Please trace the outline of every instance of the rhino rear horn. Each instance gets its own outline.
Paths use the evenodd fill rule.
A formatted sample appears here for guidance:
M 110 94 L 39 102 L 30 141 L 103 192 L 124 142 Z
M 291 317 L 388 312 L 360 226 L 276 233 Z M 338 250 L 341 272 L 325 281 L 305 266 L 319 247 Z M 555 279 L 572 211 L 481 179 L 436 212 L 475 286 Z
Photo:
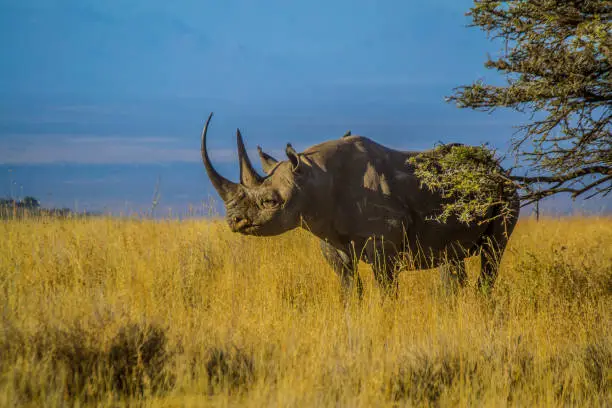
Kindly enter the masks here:
M 237 145 L 239 158 L 240 168 L 240 181 L 244 186 L 249 187 L 253 187 L 259 185 L 264 179 L 257 173 L 253 167 L 247 154 L 241 133 L 239 129 L 237 129 Z

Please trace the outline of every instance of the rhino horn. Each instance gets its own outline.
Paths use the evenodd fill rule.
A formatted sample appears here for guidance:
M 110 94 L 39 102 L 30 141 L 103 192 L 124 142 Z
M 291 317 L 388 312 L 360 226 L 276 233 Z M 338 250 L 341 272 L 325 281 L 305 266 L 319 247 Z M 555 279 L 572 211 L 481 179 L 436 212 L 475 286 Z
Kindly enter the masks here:
M 277 160 L 268 154 L 264 152 L 260 146 L 257 146 L 258 153 L 259 155 L 263 170 L 266 174 L 269 174 L 277 164 L 278 162 Z
M 289 142 L 286 147 L 285 152 L 290 161 L 292 165 L 292 170 L 295 171 L 298 169 L 300 161 L 299 158 L 298 154 Z
M 213 186 L 224 201 L 228 201 L 236 192 L 238 184 L 234 183 L 220 175 L 213 167 L 208 155 L 206 143 L 207 131 L 210 122 L 213 115 L 213 113 L 211 112 L 204 126 L 201 137 L 201 153 L 203 162 L 208 176 Z
M 261 176 L 255 171 L 247 154 L 241 133 L 239 129 L 237 129 L 237 143 L 240 167 L 240 181 L 244 186 L 249 187 L 253 187 L 259 185 L 263 180 Z

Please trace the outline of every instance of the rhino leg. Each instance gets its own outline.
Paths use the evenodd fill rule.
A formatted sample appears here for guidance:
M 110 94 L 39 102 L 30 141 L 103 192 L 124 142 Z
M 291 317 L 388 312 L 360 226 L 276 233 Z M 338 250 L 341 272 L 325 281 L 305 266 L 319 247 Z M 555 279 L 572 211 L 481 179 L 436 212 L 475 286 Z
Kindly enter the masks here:
M 503 253 L 505 245 L 502 248 L 497 244 L 491 241 L 490 243 L 486 243 L 482 245 L 480 254 L 481 262 L 481 271 L 477 282 L 477 286 L 480 291 L 487 293 L 491 291 L 493 287 L 498 274 L 499 262 Z
M 373 262 L 372 267 L 375 278 L 379 286 L 383 291 L 386 294 L 397 297 L 399 289 L 399 282 L 397 278 L 396 267 L 396 262 L 392 257 L 388 257 L 380 262 Z
M 461 287 L 465 287 L 467 280 L 467 276 L 465 264 L 465 259 L 451 261 L 439 267 L 440 275 L 445 292 L 449 294 L 454 293 Z
M 493 287 L 498 274 L 498 270 L 501 259 L 507 245 L 510 236 L 516 224 L 516 218 L 504 223 L 503 219 L 498 219 L 493 221 L 487 230 L 480 244 L 481 270 L 477 283 L 478 290 L 486 293 L 490 292 Z
M 362 282 L 357 272 L 357 266 L 351 257 L 347 252 L 337 249 L 323 240 L 320 243 L 323 255 L 340 279 L 342 287 L 343 297 L 346 301 L 352 292 L 354 286 L 356 286 L 358 296 L 361 300 L 363 293 L 363 287 Z
M 375 278 L 379 286 L 386 294 L 397 295 L 398 291 L 396 252 L 392 244 L 386 243 L 381 240 L 371 240 L 366 244 L 365 251 L 367 260 L 372 266 Z

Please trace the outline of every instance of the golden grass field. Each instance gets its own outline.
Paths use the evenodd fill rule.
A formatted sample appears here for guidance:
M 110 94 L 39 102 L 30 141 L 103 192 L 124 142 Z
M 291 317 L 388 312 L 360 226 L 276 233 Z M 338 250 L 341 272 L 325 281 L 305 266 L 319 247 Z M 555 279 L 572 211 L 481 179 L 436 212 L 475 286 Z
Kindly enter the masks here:
M 119 406 L 139 404 L 156 407 L 194 406 L 355 407 L 384 406 L 612 406 L 612 218 L 578 216 L 564 218 L 522 219 L 510 241 L 494 292 L 487 298 L 473 289 L 478 266 L 477 257 L 469 261 L 470 286 L 455 296 L 443 295 L 437 270 L 401 272 L 399 299 L 381 296 L 367 264 L 359 269 L 365 285 L 364 300 L 342 305 L 338 280 L 321 256 L 317 240 L 302 230 L 271 238 L 244 237 L 232 232 L 220 221 L 131 220 L 108 218 L 58 219 L 30 219 L 1 222 L 0 254 L 0 406 Z

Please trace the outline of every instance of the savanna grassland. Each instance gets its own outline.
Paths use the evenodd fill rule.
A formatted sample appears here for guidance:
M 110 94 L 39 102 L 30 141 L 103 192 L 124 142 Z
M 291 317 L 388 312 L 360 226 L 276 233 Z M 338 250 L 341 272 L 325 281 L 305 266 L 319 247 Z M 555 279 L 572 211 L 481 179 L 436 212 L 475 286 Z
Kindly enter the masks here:
M 354 406 L 611 406 L 612 402 L 612 218 L 578 217 L 520 220 L 503 261 L 495 290 L 488 298 L 473 289 L 478 266 L 477 257 L 469 261 L 470 286 L 454 297 L 442 293 L 438 271 L 406 271 L 401 273 L 398 299 L 381 296 L 368 266 L 360 265 L 365 288 L 363 300 L 342 305 L 338 280 L 321 256 L 317 240 L 302 230 L 271 238 L 245 237 L 232 233 L 219 221 L 133 220 L 105 218 L 14 220 L 0 223 L 0 406 L 121 406 L 142 403 L 147 406 Z

